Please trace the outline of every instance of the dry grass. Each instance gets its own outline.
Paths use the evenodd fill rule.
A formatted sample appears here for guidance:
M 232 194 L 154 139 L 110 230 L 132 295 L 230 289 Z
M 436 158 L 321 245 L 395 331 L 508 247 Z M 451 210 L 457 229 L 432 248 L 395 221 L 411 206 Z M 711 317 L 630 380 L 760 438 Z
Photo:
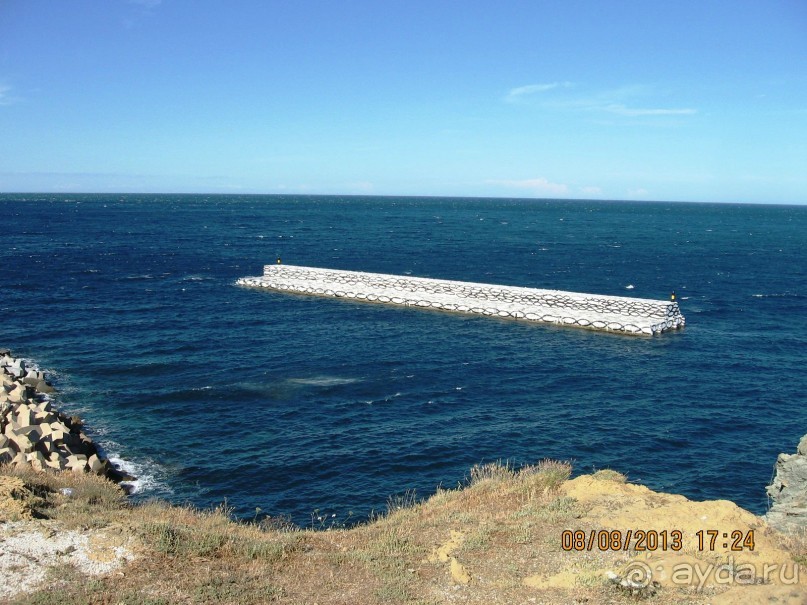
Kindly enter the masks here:
M 89 580 L 69 568 L 54 568 L 50 585 L 14 601 L 19 604 L 75 604 L 262 603 L 371 605 L 380 604 L 432 604 L 454 602 L 488 604 L 523 603 L 634 603 L 636 599 L 616 590 L 602 578 L 602 569 L 625 562 L 624 553 L 564 552 L 560 546 L 561 531 L 570 528 L 588 529 L 585 507 L 562 491 L 571 471 L 570 463 L 546 461 L 516 470 L 505 462 L 471 468 L 468 486 L 454 490 L 441 490 L 423 502 L 412 491 L 390 499 L 387 513 L 364 525 L 320 531 L 295 528 L 281 518 L 255 523 L 235 522 L 226 506 L 207 511 L 158 503 L 130 506 L 118 487 L 103 479 L 91 475 L 44 474 L 0 468 L 0 473 L 21 477 L 34 496 L 30 504 L 39 516 L 79 528 L 122 527 L 138 540 L 137 557 L 120 572 Z M 574 581 L 568 586 L 538 588 L 525 581 L 529 578 L 554 576 L 571 569 Z M 696 597 L 668 593 L 653 597 L 653 603 L 707 602 Z M 599 479 L 625 481 L 614 472 Z M 70 498 L 60 492 L 65 486 L 74 489 Z
M 29 467 L 12 467 L 0 464 L 0 475 L 19 478 L 26 486 L 30 495 L 23 504 L 31 509 L 35 518 L 57 519 L 70 527 L 99 527 L 109 524 L 118 516 L 118 512 L 127 505 L 127 498 L 122 489 L 109 480 L 90 474 L 76 474 L 56 471 L 38 472 Z
M 606 481 L 612 481 L 620 483 L 624 483 L 627 481 L 627 477 L 623 474 L 613 470 L 609 469 L 604 469 L 594 473 L 592 476 L 594 479 Z
M 782 547 L 792 553 L 792 557 L 795 562 L 803 567 L 807 568 L 807 529 L 803 528 L 799 529 L 794 529 L 787 533 L 778 534 L 778 540 Z

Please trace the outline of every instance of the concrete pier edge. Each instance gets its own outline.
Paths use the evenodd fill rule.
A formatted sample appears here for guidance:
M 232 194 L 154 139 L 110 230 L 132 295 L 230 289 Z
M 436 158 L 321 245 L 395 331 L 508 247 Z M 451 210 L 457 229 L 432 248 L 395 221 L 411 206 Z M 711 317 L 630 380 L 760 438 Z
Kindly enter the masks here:
M 649 336 L 685 327 L 685 320 L 677 303 L 672 301 L 623 297 L 480 283 L 277 264 L 265 265 L 263 276 L 239 278 L 236 283 L 242 286 L 268 289 L 297 294 L 350 299 L 360 301 L 497 317 L 631 335 Z

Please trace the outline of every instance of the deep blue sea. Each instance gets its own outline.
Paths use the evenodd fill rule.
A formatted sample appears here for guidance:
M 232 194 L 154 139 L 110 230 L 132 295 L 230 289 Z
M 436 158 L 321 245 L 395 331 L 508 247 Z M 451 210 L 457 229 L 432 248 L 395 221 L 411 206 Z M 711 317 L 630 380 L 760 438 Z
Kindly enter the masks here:
M 726 498 L 760 514 L 768 507 L 765 492 L 778 452 L 792 452 L 807 429 L 807 206 L 381 197 L 138 195 L 4 195 L 0 195 L 0 344 L 52 371 L 63 409 L 83 416 L 95 440 L 139 477 L 135 498 L 160 497 L 207 507 L 226 501 L 239 516 L 289 515 L 300 525 L 318 525 L 316 517 L 347 523 L 384 509 L 388 497 L 414 488 L 420 497 L 463 482 L 473 464 L 506 459 L 517 465 L 550 458 L 573 460 L 576 474 L 611 467 L 654 489 L 678 492 L 694 499 Z M 289 264 L 378 272 L 661 299 L 676 291 L 688 326 L 682 331 L 646 339 L 519 322 L 261 291 L 234 286 L 236 278 L 258 274 L 279 255 Z

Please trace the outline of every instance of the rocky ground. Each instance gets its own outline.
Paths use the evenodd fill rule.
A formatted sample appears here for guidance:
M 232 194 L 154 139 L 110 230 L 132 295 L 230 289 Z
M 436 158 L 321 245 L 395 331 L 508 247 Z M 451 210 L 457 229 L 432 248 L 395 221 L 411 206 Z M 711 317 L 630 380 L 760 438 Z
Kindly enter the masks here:
M 7 475 L 0 475 L 0 522 L 0 544 L 0 600 L 33 591 L 54 578 L 54 571 L 67 567 L 85 576 L 107 574 L 120 567 L 134 556 L 130 548 L 131 537 L 111 526 L 100 529 L 84 527 L 70 527 L 43 519 L 34 519 L 30 503 L 36 496 L 21 478 Z

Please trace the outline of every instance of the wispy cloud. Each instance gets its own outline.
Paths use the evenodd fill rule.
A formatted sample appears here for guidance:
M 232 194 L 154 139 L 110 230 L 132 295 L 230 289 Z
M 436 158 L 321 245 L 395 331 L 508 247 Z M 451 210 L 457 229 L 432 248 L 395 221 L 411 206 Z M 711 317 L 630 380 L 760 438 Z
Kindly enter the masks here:
M 505 102 L 514 103 L 522 101 L 534 95 L 560 88 L 566 88 L 572 86 L 572 82 L 552 82 L 554 83 L 534 84 L 517 87 L 509 90 L 505 98 Z
M 612 104 L 597 108 L 604 111 L 618 115 L 631 117 L 642 116 L 669 116 L 692 115 L 697 113 L 697 110 L 692 108 L 634 108 L 628 107 L 622 104 Z
M 628 196 L 633 197 L 643 197 L 648 195 L 649 191 L 643 188 L 628 189 Z
M 538 178 L 518 180 L 492 180 L 486 181 L 487 183 L 513 189 L 529 190 L 534 194 L 543 194 L 564 195 L 570 190 L 566 184 L 554 183 L 543 177 Z
M 370 194 L 374 192 L 375 188 L 373 183 L 369 181 L 358 181 L 356 182 L 348 183 L 346 186 L 346 190 L 352 193 L 361 194 Z
M 155 14 L 155 10 L 161 5 L 162 0 L 127 0 L 127 4 L 133 7 L 130 12 L 130 14 L 122 19 L 122 24 L 125 28 L 130 30 L 134 28 L 145 18 L 151 17 Z
M 585 186 L 580 188 L 580 192 L 586 195 L 602 195 L 602 190 L 600 187 L 592 186 Z
M 665 95 L 652 86 L 646 85 L 628 85 L 610 89 L 586 91 L 584 87 L 573 85 L 569 82 L 557 82 L 553 83 L 528 85 L 511 89 L 505 98 L 507 103 L 537 106 L 547 110 L 560 111 L 571 111 L 606 114 L 624 117 L 655 117 L 688 116 L 699 113 L 697 109 L 690 107 L 678 107 L 659 104 L 657 98 Z M 566 90 L 573 87 L 573 91 Z
M 11 90 L 12 90 L 10 86 L 0 85 L 0 106 L 4 106 L 11 105 L 17 102 L 18 98 L 15 97 L 10 94 Z

